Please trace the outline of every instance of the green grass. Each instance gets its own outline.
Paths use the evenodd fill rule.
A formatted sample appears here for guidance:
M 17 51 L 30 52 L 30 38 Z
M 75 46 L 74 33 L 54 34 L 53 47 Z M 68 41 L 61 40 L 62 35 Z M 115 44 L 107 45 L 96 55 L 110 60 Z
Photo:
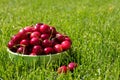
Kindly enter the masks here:
M 120 80 L 120 25 L 120 4 L 119 0 L 0 0 L 0 77 L 4 80 Z M 56 27 L 57 30 L 68 35 L 72 40 L 73 42 L 72 47 L 67 53 L 69 54 L 66 58 L 61 60 L 59 63 L 55 62 L 56 63 L 50 63 L 50 65 L 46 66 L 41 66 L 37 64 L 30 64 L 28 65 L 22 61 L 19 60 L 17 64 L 11 61 L 8 55 L 9 54 L 6 50 L 6 46 L 12 35 L 18 32 L 18 30 L 28 25 L 33 25 L 37 23 L 38 22 L 42 22 Z M 78 67 L 75 69 L 74 73 L 69 72 L 66 74 L 57 75 L 56 70 L 60 65 L 67 65 L 70 61 L 74 61 L 78 63 Z

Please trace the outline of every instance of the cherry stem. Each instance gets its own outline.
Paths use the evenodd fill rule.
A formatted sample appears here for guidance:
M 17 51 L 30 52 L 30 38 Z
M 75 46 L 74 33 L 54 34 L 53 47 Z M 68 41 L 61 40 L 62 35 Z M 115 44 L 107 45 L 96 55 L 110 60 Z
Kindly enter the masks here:
M 53 29 L 50 35 L 49 40 L 51 39 L 53 33 Z

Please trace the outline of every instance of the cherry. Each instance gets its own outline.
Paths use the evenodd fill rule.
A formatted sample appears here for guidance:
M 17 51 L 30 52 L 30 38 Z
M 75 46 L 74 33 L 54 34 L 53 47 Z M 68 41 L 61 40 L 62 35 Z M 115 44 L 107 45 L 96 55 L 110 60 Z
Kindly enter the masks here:
M 57 73 L 60 73 L 58 74 L 63 73 L 67 73 L 67 68 L 64 64 L 63 66 L 59 67 L 57 71 Z
M 7 45 L 7 46 L 12 52 L 16 52 L 18 47 L 20 46 L 13 42 L 15 41 L 11 40 L 10 40 Z
M 12 49 L 14 47 L 15 43 L 11 40 L 12 41 L 9 41 L 7 46 L 8 46 L 9 49 Z
M 18 33 L 19 35 L 23 35 L 27 33 L 26 32 L 25 29 L 20 29 Z
M 30 38 L 37 37 L 39 38 L 41 35 L 41 33 L 37 31 L 33 32 L 32 32 L 30 36 Z
M 51 47 L 47 47 L 45 48 L 44 49 L 44 53 L 47 54 L 53 53 L 53 48 Z
M 40 26 L 40 32 L 43 33 L 50 33 L 50 27 L 48 25 L 44 24 Z
M 21 46 L 28 46 L 29 44 L 29 40 L 23 39 L 20 43 Z
M 26 33 L 25 29 L 20 29 L 17 35 L 22 39 L 26 39 L 27 37 L 27 31 Z
M 71 72 L 72 71 L 77 67 L 77 63 L 73 62 L 72 62 L 68 64 L 68 68 Z
M 20 40 L 21 40 L 19 35 L 16 35 L 12 36 L 11 40 L 16 44 L 19 44 Z
M 58 33 L 57 32 L 56 37 L 60 42 L 61 42 L 65 40 L 65 38 L 62 34 Z
M 22 47 L 21 45 L 18 49 L 17 47 L 17 53 L 23 54 L 27 54 L 28 56 L 29 53 L 27 47 Z
M 51 39 L 52 45 L 53 46 L 57 44 L 59 44 L 59 42 L 57 38 L 53 38 Z
M 56 34 L 56 31 L 55 27 L 50 27 L 50 33 L 55 34 Z
M 56 31 L 55 27 L 50 27 L 50 37 L 53 38 L 56 36 Z
M 62 46 L 60 44 L 56 44 L 54 47 L 55 52 L 59 53 L 63 51 Z
M 66 50 L 70 48 L 71 47 L 71 43 L 68 41 L 63 41 L 61 44 L 63 50 Z
M 37 23 L 34 28 L 34 31 L 38 31 L 39 33 L 40 29 L 40 26 L 44 24 L 42 23 Z
M 19 47 L 17 50 L 18 53 L 23 53 L 24 55 L 25 51 L 25 47 Z
M 41 37 L 42 40 L 47 39 L 49 39 L 50 35 L 48 34 L 42 34 Z
M 30 33 L 34 31 L 34 28 L 32 26 L 28 26 L 23 29 L 28 33 Z
M 65 37 L 65 40 L 68 41 L 72 44 L 72 42 L 70 38 L 69 37 Z
M 30 44 L 33 45 L 40 45 L 41 43 L 40 39 L 36 37 L 34 37 L 30 40 Z
M 36 53 L 38 55 L 42 54 L 43 50 L 41 46 L 39 45 L 35 45 L 32 50 L 32 53 Z
M 50 40 L 46 39 L 44 41 L 43 39 L 42 46 L 45 47 L 51 47 L 52 46 L 52 42 Z

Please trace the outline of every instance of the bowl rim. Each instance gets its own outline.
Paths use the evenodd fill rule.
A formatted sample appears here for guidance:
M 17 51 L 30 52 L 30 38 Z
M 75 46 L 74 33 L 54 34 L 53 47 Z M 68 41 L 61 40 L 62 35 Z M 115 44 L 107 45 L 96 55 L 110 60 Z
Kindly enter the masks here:
M 18 56 L 27 57 L 44 57 L 55 56 L 63 54 L 65 54 L 63 53 L 67 51 L 64 51 L 60 53 L 53 54 L 43 55 L 32 55 L 34 56 L 30 55 L 27 55 L 21 54 L 14 52 L 13 52 L 8 48 L 7 47 L 7 51 L 14 55 Z

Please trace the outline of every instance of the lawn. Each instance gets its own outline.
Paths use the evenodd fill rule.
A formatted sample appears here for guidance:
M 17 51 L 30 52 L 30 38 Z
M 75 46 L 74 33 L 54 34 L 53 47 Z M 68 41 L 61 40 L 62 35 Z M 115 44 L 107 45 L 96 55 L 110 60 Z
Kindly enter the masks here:
M 120 25 L 120 4 L 119 0 L 0 0 L 0 79 L 7 80 L 120 80 Z M 9 54 L 6 49 L 7 44 L 10 39 L 10 37 L 16 33 L 22 28 L 29 25 L 34 25 L 39 22 L 42 22 L 49 25 L 54 26 L 55 26 L 58 31 L 67 35 L 72 39 L 72 45 L 71 49 L 67 51 L 68 56 L 64 58 L 59 61 L 60 62 L 57 61 L 46 66 L 45 65 L 33 64 L 27 64 L 24 61 L 20 60 L 16 62 L 11 61 L 11 60 L 8 55 L 10 55 Z M 57 74 L 57 68 L 62 65 L 66 65 L 70 62 L 72 62 L 73 61 L 77 63 L 78 63 L 78 67 L 75 69 L 73 73 L 69 72 L 66 74 Z

